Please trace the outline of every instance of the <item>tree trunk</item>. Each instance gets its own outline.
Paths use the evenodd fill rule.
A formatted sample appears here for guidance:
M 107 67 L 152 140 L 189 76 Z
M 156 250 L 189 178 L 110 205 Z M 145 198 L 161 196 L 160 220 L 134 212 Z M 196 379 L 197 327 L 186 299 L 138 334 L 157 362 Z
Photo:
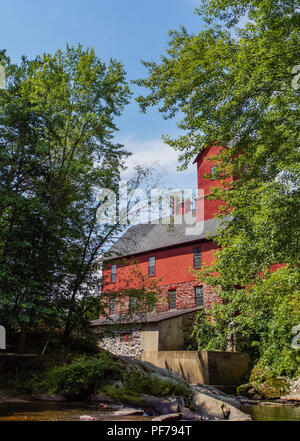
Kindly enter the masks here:
M 17 349 L 17 353 L 22 353 L 24 352 L 25 344 L 27 333 L 28 324 L 24 322 L 23 322 L 22 326 L 22 330 L 20 338 Z

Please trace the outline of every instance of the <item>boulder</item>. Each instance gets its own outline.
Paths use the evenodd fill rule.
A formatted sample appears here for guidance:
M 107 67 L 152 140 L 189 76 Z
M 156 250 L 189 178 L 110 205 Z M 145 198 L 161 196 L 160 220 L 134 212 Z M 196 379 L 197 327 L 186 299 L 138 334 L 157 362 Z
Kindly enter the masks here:
M 152 421 L 179 421 L 181 419 L 182 415 L 181 413 L 171 413 L 173 414 L 168 414 L 159 416 L 152 419 Z
M 238 399 L 233 397 L 229 396 L 220 390 L 215 387 L 207 385 L 201 384 L 196 385 L 198 386 L 192 386 L 193 391 L 206 394 L 207 395 L 222 401 L 236 407 L 238 407 L 240 403 Z
M 289 401 L 295 401 L 299 402 L 300 400 L 300 377 L 298 377 L 298 378 L 290 383 L 290 393 L 281 397 L 282 400 Z
M 80 416 L 80 421 L 99 421 L 99 419 L 95 417 L 88 415 L 82 415 L 84 416 Z
M 149 362 L 145 361 L 141 361 L 133 358 L 134 357 L 122 356 L 117 357 L 123 361 L 123 363 L 127 364 L 132 367 L 137 368 L 144 372 L 149 372 L 159 378 L 163 380 L 171 380 L 184 386 L 189 387 L 189 384 L 179 375 L 165 368 L 159 367 Z
M 195 410 L 201 414 L 204 414 L 210 417 L 217 418 L 222 420 L 241 421 L 250 421 L 252 420 L 250 416 L 242 412 L 232 405 L 222 399 L 216 398 L 201 392 L 195 392 L 193 399 L 192 404 Z
M 281 397 L 282 400 L 287 401 L 294 401 L 299 402 L 300 400 L 300 393 L 292 393 L 292 394 Z
M 148 415 L 153 416 L 168 414 L 179 413 L 181 406 L 176 398 L 172 399 L 161 398 L 152 396 L 143 396 L 143 401 L 141 405 L 147 411 Z
M 121 403 L 117 404 L 115 399 L 114 399 L 103 393 L 103 394 L 92 395 L 89 399 L 90 401 L 107 405 L 109 407 L 113 407 L 120 408 L 124 407 Z
M 192 411 L 186 407 L 183 407 L 181 408 L 182 420 L 186 420 L 201 421 L 207 419 L 208 419 L 208 417 L 204 418 L 206 417 L 200 415 L 197 413 Z

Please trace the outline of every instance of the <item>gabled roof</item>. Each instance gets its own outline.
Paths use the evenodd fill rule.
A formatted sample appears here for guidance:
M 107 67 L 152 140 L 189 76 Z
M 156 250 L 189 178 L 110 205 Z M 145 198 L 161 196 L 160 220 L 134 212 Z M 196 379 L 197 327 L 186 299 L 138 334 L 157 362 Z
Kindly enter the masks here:
M 151 223 L 135 225 L 128 229 L 109 250 L 104 260 L 110 260 L 122 256 L 129 256 L 150 251 L 159 249 L 207 239 L 210 234 L 214 235 L 222 220 L 213 218 L 196 224 L 198 230 L 197 234 L 187 234 L 189 228 L 193 228 L 193 225 L 187 225 L 186 223 L 169 225 L 160 223 L 156 224 Z
M 154 312 L 142 314 L 135 314 L 131 316 L 121 315 L 116 315 L 109 317 L 91 321 L 90 324 L 92 327 L 108 325 L 122 324 L 145 323 L 153 323 L 158 322 L 180 316 L 189 313 L 197 311 L 202 307 L 195 307 L 193 308 L 184 309 L 178 310 L 169 310 L 158 312 Z

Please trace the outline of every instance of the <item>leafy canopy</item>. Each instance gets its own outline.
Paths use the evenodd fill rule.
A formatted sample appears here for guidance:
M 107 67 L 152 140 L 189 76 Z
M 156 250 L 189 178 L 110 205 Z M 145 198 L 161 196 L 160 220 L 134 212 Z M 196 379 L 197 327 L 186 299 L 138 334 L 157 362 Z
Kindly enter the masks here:
M 226 147 L 216 159 L 218 165 L 216 173 L 222 183 L 229 174 L 236 178 L 229 188 L 212 190 L 210 198 L 224 199 L 231 209 L 219 214 L 221 218 L 230 213 L 232 217 L 224 219 L 225 228 L 219 229 L 214 239 L 220 247 L 214 265 L 202 268 L 198 275 L 199 279 L 215 287 L 223 303 L 214 307 L 210 313 L 214 329 L 211 334 L 204 323 L 205 332 L 223 348 L 229 322 L 235 322 L 235 332 L 242 334 L 248 342 L 257 341 L 260 348 L 255 357 L 263 363 L 271 365 L 278 372 L 293 372 L 296 367 L 296 351 L 291 348 L 292 328 L 300 320 L 298 291 L 293 281 L 299 280 L 299 106 L 299 89 L 295 73 L 299 64 L 299 12 L 293 0 L 203 0 L 196 11 L 206 22 L 198 34 L 189 34 L 185 28 L 171 32 L 168 47 L 160 62 L 142 62 L 148 71 L 147 78 L 136 80 L 137 84 L 147 89 L 148 93 L 137 98 L 142 112 L 155 105 L 165 118 L 177 117 L 182 134 L 175 138 L 165 135 L 164 141 L 178 151 L 181 169 L 185 168 L 191 159 L 208 145 L 217 143 Z M 273 263 L 287 264 L 286 268 L 274 273 L 268 271 Z
M 54 54 L 44 54 L 32 60 L 23 57 L 20 65 L 12 64 L 3 52 L 2 59 L 6 67 L 7 87 L 0 91 L 0 258 L 0 321 L 10 329 L 24 328 L 45 323 L 49 326 L 66 326 L 70 333 L 71 323 L 79 326 L 84 320 L 86 311 L 95 305 L 94 297 L 99 288 L 99 265 L 97 259 L 117 228 L 96 224 L 97 189 L 102 187 L 116 189 L 127 154 L 122 145 L 112 142 L 116 128 L 115 120 L 129 101 L 130 93 L 123 66 L 119 61 L 111 60 L 107 65 L 97 57 L 93 49 L 85 49 L 80 45 L 76 48 L 67 46 L 64 52 L 59 50 Z

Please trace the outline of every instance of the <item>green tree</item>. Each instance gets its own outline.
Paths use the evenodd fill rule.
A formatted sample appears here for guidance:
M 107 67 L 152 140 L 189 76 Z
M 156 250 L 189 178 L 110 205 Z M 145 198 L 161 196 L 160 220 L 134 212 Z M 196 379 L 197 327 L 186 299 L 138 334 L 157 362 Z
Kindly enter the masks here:
M 86 262 L 93 263 L 114 229 L 96 224 L 95 217 L 97 208 L 96 191 L 100 187 L 116 189 L 124 162 L 128 154 L 122 146 L 113 142 L 113 136 L 116 130 L 115 120 L 128 102 L 130 94 L 122 64 L 112 59 L 107 66 L 98 58 L 93 49 L 83 49 L 80 45 L 76 48 L 67 46 L 65 51 L 57 51 L 54 55 L 48 54 L 29 60 L 23 57 L 19 66 L 2 57 L 5 64 L 8 82 L 6 89 L 0 91 L 0 155 L 1 161 L 0 178 L 1 182 L 0 195 L 0 284 L 1 322 L 10 328 L 16 329 L 22 326 L 21 350 L 23 346 L 27 328 L 40 323 L 59 326 L 66 323 L 67 334 L 70 330 L 69 321 L 77 292 L 89 280 L 91 264 L 88 272 Z
M 160 63 L 144 62 L 149 77 L 135 81 L 138 85 L 148 88 L 149 94 L 137 98 L 143 113 L 151 106 L 157 106 L 165 118 L 179 117 L 178 127 L 185 132 L 176 138 L 164 135 L 165 142 L 178 151 L 182 169 L 186 167 L 190 160 L 206 146 L 215 143 L 227 146 L 216 159 L 218 163 L 217 174 L 222 183 L 229 174 L 236 178 L 229 190 L 214 189 L 210 197 L 225 200 L 230 209 L 219 214 L 220 218 L 231 213 L 231 219 L 225 219 L 215 238 L 221 249 L 217 252 L 215 265 L 203 269 L 198 275 L 200 279 L 215 287 L 224 304 L 212 308 L 210 324 L 220 326 L 225 334 L 230 321 L 236 322 L 235 332 L 239 332 L 260 345 L 258 357 L 265 361 L 268 346 L 275 334 L 279 340 L 272 345 L 274 361 L 285 347 L 293 361 L 274 364 L 274 369 L 291 372 L 295 367 L 296 351 L 291 348 L 292 326 L 299 321 L 299 292 L 291 281 L 299 278 L 299 89 L 295 73 L 299 64 L 299 15 L 294 0 L 208 0 L 202 2 L 197 10 L 206 24 L 197 35 L 190 34 L 184 29 L 170 32 L 169 46 Z M 272 274 L 268 271 L 272 263 L 282 263 L 287 265 L 286 269 Z M 279 289 L 283 299 L 270 299 L 272 283 Z M 285 332 L 277 333 L 276 328 L 282 319 Z M 263 318 L 265 298 L 269 326 Z M 253 335 L 254 326 L 265 330 Z M 276 308 L 280 308 L 282 315 L 279 321 Z

